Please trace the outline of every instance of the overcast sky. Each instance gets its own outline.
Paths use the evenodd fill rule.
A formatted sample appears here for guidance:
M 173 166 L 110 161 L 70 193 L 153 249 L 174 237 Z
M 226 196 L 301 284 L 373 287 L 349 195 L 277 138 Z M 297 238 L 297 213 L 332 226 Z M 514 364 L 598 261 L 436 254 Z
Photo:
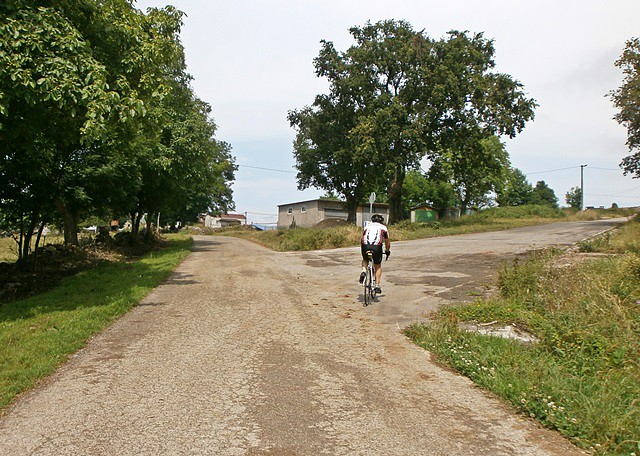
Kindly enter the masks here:
M 348 28 L 386 19 L 405 20 L 434 39 L 442 37 L 450 30 L 482 31 L 486 38 L 494 40 L 496 71 L 507 73 L 523 84 L 528 95 L 539 103 L 535 119 L 513 140 L 505 139 L 512 165 L 524 172 L 532 185 L 543 179 L 555 192 L 561 205 L 565 205 L 565 193 L 580 184 L 580 165 L 584 163 L 585 206 L 610 206 L 614 202 L 621 206 L 640 206 L 640 180 L 623 176 L 618 164 L 628 153 L 625 129 L 612 120 L 615 110 L 606 94 L 622 85 L 622 72 L 613 65 L 621 54 L 627 40 L 640 35 L 640 0 L 549 0 L 526 1 L 500 0 L 397 0 L 393 1 L 363 0 L 138 0 L 137 8 L 173 6 L 186 13 L 182 34 L 189 73 L 194 77 L 193 86 L 197 96 L 210 104 L 218 129 L 217 138 L 231 144 L 239 168 L 233 187 L 237 213 L 248 213 L 249 222 L 276 222 L 278 205 L 314 198 L 324 193 L 314 189 L 298 192 L 291 146 L 295 133 L 286 120 L 287 112 L 311 104 L 316 94 L 327 91 L 326 81 L 316 78 L 312 61 L 317 56 L 322 39 L 334 42 L 336 50 L 343 51 L 353 44 Z

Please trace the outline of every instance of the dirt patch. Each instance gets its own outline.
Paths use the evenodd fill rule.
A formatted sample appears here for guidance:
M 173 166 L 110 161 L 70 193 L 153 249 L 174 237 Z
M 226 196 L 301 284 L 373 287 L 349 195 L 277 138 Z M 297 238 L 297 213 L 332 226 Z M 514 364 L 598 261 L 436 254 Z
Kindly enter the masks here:
M 155 240 L 148 244 L 138 243 L 131 245 L 119 245 L 115 243 L 89 244 L 81 247 L 52 244 L 39 248 L 36 254 L 31 255 L 26 262 L 29 266 L 21 269 L 18 264 L 4 262 L 0 263 L 0 305 L 17 300 L 24 299 L 50 290 L 58 286 L 63 279 L 83 271 L 87 271 L 107 262 L 128 261 L 137 259 L 146 252 L 162 248 L 163 240 Z

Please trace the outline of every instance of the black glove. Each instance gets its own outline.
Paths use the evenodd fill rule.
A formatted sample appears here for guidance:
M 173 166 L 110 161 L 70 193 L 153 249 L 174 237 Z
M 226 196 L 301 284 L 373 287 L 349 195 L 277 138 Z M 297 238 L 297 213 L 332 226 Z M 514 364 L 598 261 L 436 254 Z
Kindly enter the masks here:
M 386 259 L 387 261 L 391 253 L 388 249 L 387 251 L 384 252 L 386 256 Z

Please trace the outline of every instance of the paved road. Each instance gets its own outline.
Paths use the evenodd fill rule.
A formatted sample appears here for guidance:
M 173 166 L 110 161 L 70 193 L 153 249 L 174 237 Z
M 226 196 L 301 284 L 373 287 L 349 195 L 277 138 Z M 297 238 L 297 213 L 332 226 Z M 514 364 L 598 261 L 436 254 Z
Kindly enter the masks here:
M 467 296 L 468 290 L 483 289 L 496 265 L 510 256 L 551 243 L 567 245 L 611 226 L 613 222 L 555 224 L 503 232 L 392 244 L 393 257 L 385 266 L 384 294 L 378 303 L 364 309 L 357 283 L 357 249 L 277 254 L 237 238 L 197 237 L 194 252 L 165 284 L 152 292 L 143 303 L 99 335 L 40 387 L 22 397 L 0 420 L 0 455 L 454 455 L 567 455 L 584 454 L 553 432 L 542 430 L 461 377 L 433 363 L 428 353 L 410 344 L 396 329 L 409 321 L 422 318 L 438 305 Z

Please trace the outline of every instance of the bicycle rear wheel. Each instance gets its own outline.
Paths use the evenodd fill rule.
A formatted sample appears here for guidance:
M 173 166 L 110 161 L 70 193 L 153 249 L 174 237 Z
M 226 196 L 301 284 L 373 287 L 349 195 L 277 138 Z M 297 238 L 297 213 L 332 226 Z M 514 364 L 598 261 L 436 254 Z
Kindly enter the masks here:
M 372 283 L 371 276 L 369 268 L 367 268 L 367 272 L 365 278 L 363 282 L 363 294 L 364 306 L 368 306 L 369 305 L 371 301 Z

